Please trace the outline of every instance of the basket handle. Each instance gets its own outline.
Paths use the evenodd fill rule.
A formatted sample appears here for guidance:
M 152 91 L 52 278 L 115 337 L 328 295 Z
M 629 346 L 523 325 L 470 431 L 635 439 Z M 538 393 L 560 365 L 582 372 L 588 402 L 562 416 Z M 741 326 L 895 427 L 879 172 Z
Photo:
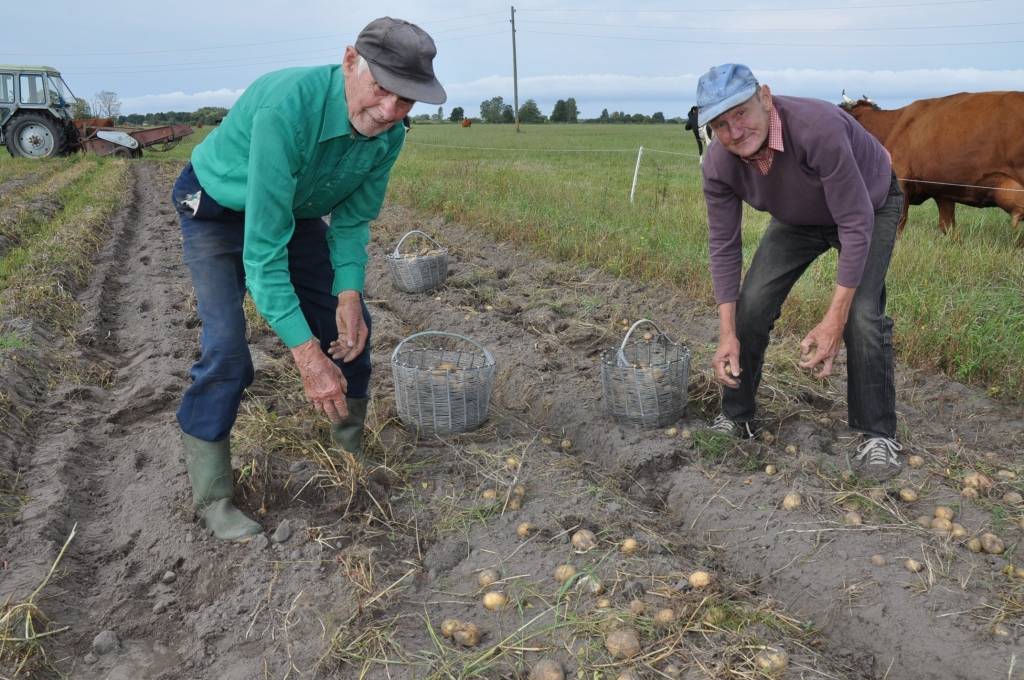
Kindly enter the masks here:
M 410 235 L 419 234 L 427 239 L 440 249 L 444 247 L 443 246 L 427 234 L 419 230 L 411 230 L 404 235 L 396 245 L 392 256 L 396 256 L 400 255 L 400 248 L 404 242 Z
M 632 324 L 627 332 L 619 348 L 616 353 L 616 359 L 619 366 L 626 366 L 630 363 L 625 358 L 624 350 L 633 332 L 642 324 L 648 324 L 654 327 L 659 336 L 667 337 L 657 324 L 651 320 L 647 319 L 641 319 Z
M 393 351 L 391 358 L 392 363 L 396 360 L 400 350 L 404 344 L 414 339 L 426 336 L 444 336 L 470 343 L 480 349 L 489 365 L 495 363 L 493 356 L 489 350 L 479 343 L 471 338 L 454 333 L 441 331 L 423 331 L 411 335 L 400 341 Z

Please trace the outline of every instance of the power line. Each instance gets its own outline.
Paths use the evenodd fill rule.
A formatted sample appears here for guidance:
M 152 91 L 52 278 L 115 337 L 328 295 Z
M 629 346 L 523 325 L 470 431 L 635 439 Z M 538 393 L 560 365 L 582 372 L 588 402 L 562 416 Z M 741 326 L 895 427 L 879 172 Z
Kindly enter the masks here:
M 671 25 L 614 25 L 597 23 L 565 22 L 534 20 L 528 20 L 520 22 L 526 24 L 538 24 L 576 26 L 599 27 L 621 29 L 654 29 L 659 30 L 674 29 L 721 33 L 821 33 L 834 32 L 838 33 L 855 32 L 865 32 L 923 30 L 976 28 L 989 27 L 1017 26 L 1024 24 L 1024 21 L 999 22 L 972 24 L 963 24 L 912 26 L 886 26 L 855 28 L 809 28 L 805 29 L 797 28 L 754 28 L 746 29 L 721 26 Z
M 633 9 L 627 10 L 612 10 L 600 8 L 526 8 L 527 12 L 553 12 L 599 14 L 604 13 L 692 14 L 696 12 L 703 13 L 750 13 L 755 12 L 766 13 L 789 12 L 829 11 L 855 9 L 872 9 L 917 8 L 936 6 L 960 6 L 970 4 L 990 3 L 997 0 L 935 0 L 930 2 L 916 3 L 892 3 L 856 5 L 850 4 L 826 6 L 795 7 L 719 8 L 702 6 L 698 9 L 662 10 Z
M 723 45 L 734 46 L 749 46 L 807 48 L 881 48 L 887 49 L 927 47 L 985 46 L 1024 43 L 1024 40 L 953 42 L 915 43 L 873 43 L 869 44 L 847 43 L 795 43 L 791 41 L 783 42 L 765 42 L 679 39 L 628 36 L 605 34 L 588 34 L 538 31 L 527 31 L 526 35 L 548 35 L 568 37 L 581 37 L 603 39 L 631 40 L 638 41 L 719 46 Z

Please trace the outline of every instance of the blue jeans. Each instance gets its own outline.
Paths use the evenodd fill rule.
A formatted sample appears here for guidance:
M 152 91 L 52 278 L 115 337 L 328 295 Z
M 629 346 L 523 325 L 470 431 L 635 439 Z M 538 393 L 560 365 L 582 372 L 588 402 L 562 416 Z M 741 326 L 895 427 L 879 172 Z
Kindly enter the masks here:
M 190 270 L 202 327 L 200 342 L 201 355 L 191 369 L 192 384 L 186 389 L 177 413 L 178 422 L 185 433 L 205 441 L 219 441 L 229 436 L 245 389 L 253 382 L 254 371 L 247 341 L 243 302 L 246 291 L 242 255 L 245 215 L 204 200 L 201 220 L 182 202 L 185 197 L 202 189 L 189 163 L 177 179 L 172 192 L 172 201 L 180 219 L 185 263 Z M 333 275 L 326 238 L 327 225 L 322 219 L 297 219 L 294 234 L 287 248 L 291 279 L 303 314 L 325 353 L 331 341 L 337 338 L 336 314 L 337 298 L 332 293 Z M 367 397 L 371 370 L 369 337 L 362 355 L 348 363 L 337 362 L 348 382 L 347 397 Z M 363 316 L 368 328 L 372 326 L 369 313 L 363 302 Z
M 856 291 L 844 333 L 847 356 L 849 425 L 854 429 L 871 436 L 895 437 L 896 427 L 894 372 L 892 341 L 893 320 L 885 314 L 886 298 L 885 279 L 896 237 L 896 229 L 904 199 L 894 177 L 885 204 L 875 212 L 875 223 L 862 280 Z M 740 345 L 740 384 L 738 388 L 723 387 L 723 414 L 737 422 L 751 421 L 755 414 L 755 400 L 770 332 L 792 287 L 807 268 L 818 256 L 831 248 L 841 249 L 836 226 L 813 227 L 788 225 L 772 218 L 743 281 L 736 309 L 737 334 Z

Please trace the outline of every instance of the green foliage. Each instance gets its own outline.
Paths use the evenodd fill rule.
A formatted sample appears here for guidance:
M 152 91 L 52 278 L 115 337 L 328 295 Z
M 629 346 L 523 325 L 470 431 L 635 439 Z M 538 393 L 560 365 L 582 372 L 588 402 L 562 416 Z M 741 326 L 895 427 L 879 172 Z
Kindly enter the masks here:
M 503 97 L 497 96 L 480 103 L 480 116 L 483 121 L 489 123 L 498 123 L 502 122 L 502 114 L 505 107 Z
M 464 109 L 461 107 L 454 107 L 450 113 L 449 120 L 453 122 L 461 122 L 464 118 Z
M 536 101 L 532 99 L 528 99 L 519 109 L 519 119 L 521 123 L 537 123 L 544 122 L 546 119 L 540 111 Z

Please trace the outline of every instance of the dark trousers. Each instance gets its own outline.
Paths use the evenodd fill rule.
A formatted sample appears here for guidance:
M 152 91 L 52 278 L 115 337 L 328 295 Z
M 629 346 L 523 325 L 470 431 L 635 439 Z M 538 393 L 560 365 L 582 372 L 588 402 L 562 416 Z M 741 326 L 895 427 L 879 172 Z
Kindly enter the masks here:
M 893 321 L 885 314 L 886 298 L 885 280 L 896 236 L 896 229 L 904 199 L 894 178 L 885 204 L 875 212 L 874 228 L 862 280 L 855 293 L 844 335 L 847 354 L 849 423 L 852 428 L 872 436 L 895 437 L 896 428 L 894 372 L 892 344 Z M 761 379 L 764 356 L 772 329 L 781 312 L 782 305 L 796 281 L 817 257 L 831 248 L 840 249 L 837 227 L 813 227 L 788 225 L 772 218 L 743 281 L 736 309 L 737 334 L 740 345 L 740 384 L 738 388 L 723 388 L 723 413 L 732 420 L 743 422 L 754 419 L 756 392 Z
M 189 163 L 177 179 L 172 192 L 172 200 L 180 219 L 185 263 L 190 271 L 201 321 L 200 356 L 190 371 L 192 382 L 185 392 L 177 413 L 178 422 L 185 433 L 206 441 L 218 441 L 228 436 L 235 421 L 244 390 L 253 382 L 254 370 L 247 341 L 243 302 L 246 291 L 242 254 L 244 227 L 244 214 L 226 209 L 214 203 L 204 202 L 200 220 L 182 200 L 202 189 Z M 303 314 L 325 353 L 331 341 L 337 338 L 336 316 L 337 298 L 332 293 L 333 275 L 326 238 L 327 224 L 321 219 L 297 219 L 294 234 L 288 245 L 288 259 L 292 282 Z M 363 353 L 349 364 L 336 361 L 348 381 L 348 397 L 367 397 L 371 371 L 369 337 Z M 368 328 L 372 326 L 369 313 L 363 302 L 363 316 Z

